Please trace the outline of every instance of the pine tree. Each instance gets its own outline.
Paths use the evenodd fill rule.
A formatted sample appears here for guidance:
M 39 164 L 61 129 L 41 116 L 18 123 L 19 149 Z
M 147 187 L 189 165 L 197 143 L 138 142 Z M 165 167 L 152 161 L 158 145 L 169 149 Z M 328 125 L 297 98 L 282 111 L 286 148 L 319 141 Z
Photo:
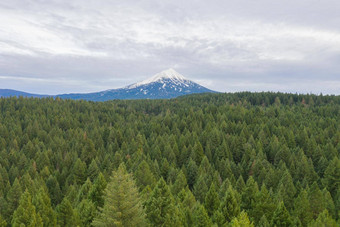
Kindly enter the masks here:
M 104 203 L 104 194 L 107 183 L 102 173 L 99 173 L 98 177 L 97 177 L 92 186 L 89 192 L 89 199 L 94 203 L 96 207 L 103 207 Z
M 91 226 L 91 224 L 95 216 L 96 212 L 96 208 L 93 202 L 87 199 L 83 199 L 78 205 L 77 208 L 81 222 L 82 222 L 83 226 Z
M 126 169 L 124 164 L 121 164 L 117 171 L 113 171 L 112 175 L 105 191 L 105 200 L 103 208 L 101 208 L 99 216 L 95 218 L 92 224 L 95 226 L 145 226 L 145 214 L 141 202 L 139 193 L 131 174 L 127 173 Z
M 185 176 L 183 172 L 180 169 L 179 175 L 178 173 L 175 183 L 172 185 L 171 190 L 172 188 L 172 193 L 173 195 L 177 195 L 180 191 L 186 187 L 187 187 L 187 181 Z
M 296 193 L 296 189 L 293 182 L 292 178 L 288 170 L 286 170 L 283 175 L 278 188 L 278 195 L 279 199 L 282 199 L 284 203 L 288 210 L 291 210 L 293 207 L 293 203 L 294 203 L 293 199 L 294 199 Z
M 207 227 L 212 226 L 212 224 L 211 220 L 208 215 L 205 208 L 200 204 L 198 203 L 194 209 L 193 214 L 193 226 L 202 227 Z
M 204 202 L 205 196 L 209 189 L 206 183 L 207 181 L 205 175 L 200 175 L 197 180 L 194 186 L 193 192 L 197 200 L 201 202 Z
M 89 193 L 92 187 L 92 184 L 89 178 L 87 178 L 87 179 L 83 185 L 81 187 L 76 198 L 76 202 L 77 204 L 81 202 L 83 199 L 88 198 Z
M 211 217 L 218 208 L 219 208 L 220 204 L 219 196 L 215 188 L 215 187 L 214 183 L 212 183 L 209 190 L 207 194 L 206 193 L 205 201 L 204 205 L 207 211 L 209 216 Z
M 60 204 L 56 207 L 57 215 L 57 224 L 61 226 L 65 226 L 69 227 L 76 226 L 78 223 L 79 225 L 79 218 L 77 214 L 72 207 L 72 206 L 69 200 L 65 197 Z
M 149 164 L 144 160 L 139 164 L 139 165 L 136 172 L 135 173 L 136 178 L 136 182 L 140 189 L 143 190 L 145 187 L 149 185 L 149 186 L 153 187 L 156 181 L 155 177 L 154 177 L 152 172 L 151 172 Z
M 51 200 L 52 205 L 55 206 L 61 201 L 62 197 L 62 192 L 61 192 L 59 184 L 55 176 L 50 175 L 46 182 L 46 187 L 47 185 L 48 190 Z
M 161 178 L 156 185 L 151 194 L 149 199 L 147 200 L 145 204 L 147 217 L 152 226 L 162 226 L 166 222 L 167 216 L 168 215 L 172 215 L 173 209 L 173 200 L 172 195 L 170 191 L 163 178 Z
M 229 226 L 232 227 L 254 227 L 254 224 L 250 221 L 246 212 L 242 211 L 238 216 L 233 218 Z
M 322 180 L 324 185 L 334 198 L 336 194 L 336 190 L 340 188 L 340 159 L 336 157 L 334 157 L 334 158 L 329 164 L 325 171 L 324 175 L 324 179 Z
M 42 220 L 40 216 L 36 214 L 36 210 L 34 205 L 32 203 L 32 199 L 30 193 L 26 190 L 21 196 L 18 208 L 16 209 L 13 215 L 12 221 L 12 225 L 13 227 L 20 226 L 43 226 Z
M 255 200 L 255 196 L 258 191 L 258 186 L 253 177 L 251 176 L 250 176 L 247 181 L 245 189 L 242 194 L 241 199 L 242 197 L 242 209 L 244 209 L 247 211 L 251 209 L 251 207 Z
M 335 220 L 330 217 L 327 210 L 324 210 L 323 212 L 319 214 L 318 218 L 309 225 L 311 227 L 334 227 L 338 226 Z
M 285 207 L 283 202 L 281 201 L 278 205 L 275 211 L 274 212 L 271 222 L 271 226 L 284 227 L 288 227 L 293 225 L 293 223 L 289 213 Z
M 40 188 L 37 194 L 34 196 L 32 201 L 34 205 L 36 208 L 36 213 L 40 215 L 41 218 L 44 225 L 45 226 L 56 226 L 56 215 L 51 206 L 51 201 L 49 197 L 47 192 L 42 188 Z
M 0 213 L 0 227 L 6 227 L 7 226 L 7 222 L 6 221 L 1 215 Z
M 240 213 L 240 206 L 237 200 L 237 196 L 236 193 L 237 193 L 230 185 L 228 189 L 229 190 L 227 190 L 223 199 L 220 206 L 220 209 L 225 218 L 226 223 L 227 222 L 230 222 L 233 218 L 238 216 Z
M 255 194 L 255 198 L 252 204 L 252 207 L 250 211 L 249 210 L 249 215 L 254 219 L 255 223 L 258 223 L 263 216 L 264 214 L 270 220 L 274 211 L 276 207 L 272 198 L 271 197 L 270 193 L 267 189 L 265 185 L 263 184 L 260 191 L 259 191 Z
M 7 194 L 7 206 L 6 215 L 8 219 L 6 220 L 10 220 L 12 219 L 8 217 L 11 217 L 14 211 L 15 210 L 16 210 L 19 204 L 19 201 L 21 197 L 22 191 L 21 186 L 18 179 L 16 178 L 13 183 L 12 187 L 10 189 Z
M 270 225 L 265 215 L 263 215 L 257 225 L 259 227 L 270 227 Z
M 325 209 L 325 205 L 323 200 L 323 196 L 321 191 L 318 186 L 316 182 L 314 182 L 312 186 L 310 188 L 308 194 L 309 199 L 311 208 L 312 215 L 315 220 L 321 212 Z
M 94 180 L 98 175 L 100 171 L 99 170 L 97 163 L 95 159 L 94 158 L 91 162 L 87 171 L 87 177 L 90 178 L 91 181 L 95 181 Z
M 75 178 L 75 180 L 78 185 L 82 185 L 86 179 L 86 163 L 81 161 L 82 160 L 78 158 L 74 165 L 73 169 L 73 173 Z
M 299 195 L 295 200 L 294 205 L 294 213 L 300 220 L 303 226 L 305 226 L 312 220 L 312 216 L 309 199 L 308 198 L 308 194 L 306 190 L 302 190 Z

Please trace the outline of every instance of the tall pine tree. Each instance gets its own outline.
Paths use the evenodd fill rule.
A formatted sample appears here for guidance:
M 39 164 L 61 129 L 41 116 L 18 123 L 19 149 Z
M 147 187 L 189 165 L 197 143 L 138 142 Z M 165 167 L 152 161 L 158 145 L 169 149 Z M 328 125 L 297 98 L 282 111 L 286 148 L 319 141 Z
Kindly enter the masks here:
M 135 182 L 131 174 L 127 173 L 126 169 L 124 164 L 121 164 L 117 171 L 113 171 L 112 175 L 105 191 L 105 199 L 103 208 L 101 208 L 99 216 L 95 218 L 92 224 L 95 226 L 146 226 L 145 214 Z

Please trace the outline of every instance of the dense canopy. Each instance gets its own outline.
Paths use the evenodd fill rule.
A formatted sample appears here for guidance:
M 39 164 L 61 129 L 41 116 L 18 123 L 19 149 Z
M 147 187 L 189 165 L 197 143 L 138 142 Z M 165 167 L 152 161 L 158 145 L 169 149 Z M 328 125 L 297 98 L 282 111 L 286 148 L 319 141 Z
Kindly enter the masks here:
M 271 226 L 336 226 L 339 221 L 340 199 L 340 96 L 305 95 L 274 93 L 236 93 L 232 94 L 208 94 L 187 96 L 169 100 L 147 100 L 95 102 L 65 100 L 49 98 L 40 99 L 26 98 L 0 98 L 0 226 L 12 225 L 49 226 L 83 226 L 98 225 L 110 219 L 114 226 L 129 226 L 128 217 L 133 217 L 135 225 L 166 226 Z M 118 182 L 126 182 L 120 188 Z M 127 211 L 122 204 L 132 209 Z

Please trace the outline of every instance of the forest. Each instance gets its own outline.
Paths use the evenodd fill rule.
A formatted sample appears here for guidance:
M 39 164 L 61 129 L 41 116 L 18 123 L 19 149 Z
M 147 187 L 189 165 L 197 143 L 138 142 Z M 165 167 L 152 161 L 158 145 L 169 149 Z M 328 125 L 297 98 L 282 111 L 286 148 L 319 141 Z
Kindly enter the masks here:
M 340 226 L 340 96 L 242 92 L 238 93 L 190 95 L 168 100 L 116 100 L 104 102 L 75 101 L 56 98 L 0 98 L 0 226 L 206 226 L 263 226 Z

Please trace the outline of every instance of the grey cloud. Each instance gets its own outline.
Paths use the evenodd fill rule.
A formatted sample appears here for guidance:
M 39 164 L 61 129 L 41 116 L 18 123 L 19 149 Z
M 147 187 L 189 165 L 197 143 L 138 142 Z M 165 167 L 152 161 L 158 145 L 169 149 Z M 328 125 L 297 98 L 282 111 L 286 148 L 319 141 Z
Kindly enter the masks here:
M 44 1 L 14 0 L 0 3 L 0 12 L 6 20 L 0 20 L 0 88 L 24 89 L 25 91 L 45 93 L 82 92 L 96 91 L 124 86 L 150 76 L 166 68 L 172 67 L 191 79 L 199 81 L 210 88 L 220 91 L 233 91 L 250 90 L 254 91 L 271 90 L 298 92 L 333 93 L 340 94 L 338 86 L 340 82 L 340 14 L 340 2 L 333 0 L 303 0 L 299 1 L 239 0 L 221 1 L 217 0 L 205 1 L 194 0 L 186 1 L 175 0 L 171 1 L 132 0 L 118 1 Z

